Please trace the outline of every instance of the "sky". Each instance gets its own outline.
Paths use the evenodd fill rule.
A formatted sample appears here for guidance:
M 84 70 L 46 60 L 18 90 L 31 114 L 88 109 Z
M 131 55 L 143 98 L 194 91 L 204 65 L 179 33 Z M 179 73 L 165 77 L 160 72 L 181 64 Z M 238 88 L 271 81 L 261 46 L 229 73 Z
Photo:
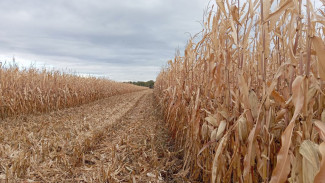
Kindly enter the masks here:
M 0 61 L 11 61 L 14 56 L 19 66 L 27 67 L 31 65 L 41 68 L 53 68 L 66 71 L 72 71 L 81 75 L 89 75 L 107 78 L 118 81 L 141 81 L 154 80 L 165 63 L 174 57 L 177 48 L 184 50 L 187 40 L 193 35 L 201 31 L 204 12 L 209 4 L 209 0 L 45 0 L 1 0 L 0 4 L 1 10 L 0 23 Z

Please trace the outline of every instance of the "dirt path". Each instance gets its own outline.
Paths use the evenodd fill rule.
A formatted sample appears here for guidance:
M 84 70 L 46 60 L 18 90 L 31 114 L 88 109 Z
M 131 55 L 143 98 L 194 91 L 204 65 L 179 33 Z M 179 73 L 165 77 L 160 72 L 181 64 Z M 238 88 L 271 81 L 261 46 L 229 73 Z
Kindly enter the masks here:
M 139 92 L 116 96 L 78 107 L 41 115 L 23 116 L 16 119 L 7 119 L 0 122 L 0 179 L 11 182 L 20 181 L 59 182 L 172 182 L 183 182 L 178 178 L 177 173 L 181 168 L 181 160 L 177 158 L 179 153 L 173 151 L 169 139 L 158 112 L 155 107 L 152 90 Z

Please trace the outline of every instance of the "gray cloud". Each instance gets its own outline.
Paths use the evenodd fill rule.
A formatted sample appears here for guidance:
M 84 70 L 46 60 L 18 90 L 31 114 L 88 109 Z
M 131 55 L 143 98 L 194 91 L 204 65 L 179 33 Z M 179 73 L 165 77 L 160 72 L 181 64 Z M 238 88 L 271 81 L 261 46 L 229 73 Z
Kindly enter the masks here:
M 0 35 L 0 59 L 8 59 L 14 55 L 17 61 L 23 63 L 34 62 L 40 65 L 62 69 L 68 68 L 84 75 L 89 74 L 108 77 L 114 80 L 122 81 L 127 80 L 144 80 L 155 79 L 161 67 L 167 60 L 172 58 L 177 47 L 184 48 L 188 37 L 187 32 L 194 34 L 201 30 L 201 25 L 197 22 L 203 18 L 203 11 L 208 4 L 208 0 L 110 0 L 51 0 L 47 1 L 41 0 L 12 0 L 10 1 L 0 1 L 1 13 L 0 20 L 1 24 Z

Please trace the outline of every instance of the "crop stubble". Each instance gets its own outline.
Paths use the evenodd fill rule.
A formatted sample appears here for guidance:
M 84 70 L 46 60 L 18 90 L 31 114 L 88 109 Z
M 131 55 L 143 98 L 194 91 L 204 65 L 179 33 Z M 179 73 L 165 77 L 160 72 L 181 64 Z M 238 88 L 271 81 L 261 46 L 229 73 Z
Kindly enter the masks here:
M 163 123 L 161 115 L 156 105 L 152 90 L 146 90 L 115 96 L 77 107 L 52 112 L 48 114 L 29 115 L 7 118 L 0 123 L 0 133 L 0 182 L 22 182 L 26 181 L 37 182 L 146 182 L 150 181 L 157 182 L 177 182 L 186 180 L 184 173 L 180 171 L 182 166 L 181 151 L 175 151 L 174 145 Z

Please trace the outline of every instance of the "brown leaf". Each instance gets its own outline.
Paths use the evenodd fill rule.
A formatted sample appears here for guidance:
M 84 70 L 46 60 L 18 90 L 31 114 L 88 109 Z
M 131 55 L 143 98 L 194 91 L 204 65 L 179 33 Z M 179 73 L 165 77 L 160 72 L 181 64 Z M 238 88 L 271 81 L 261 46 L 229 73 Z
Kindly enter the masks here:
M 251 110 L 252 115 L 254 119 L 256 119 L 258 115 L 258 109 L 259 105 L 258 98 L 256 94 L 252 89 L 249 93 L 248 99 L 249 97 L 249 102 Z
M 217 137 L 217 132 L 218 128 L 215 128 L 211 133 L 210 137 L 211 137 L 210 141 L 216 141 Z
M 244 170 L 243 174 L 244 178 L 244 181 L 247 181 L 249 178 L 250 173 L 251 169 L 251 162 L 253 154 L 252 152 L 253 150 L 253 146 L 254 140 L 260 128 L 260 123 L 259 125 L 260 120 L 257 120 L 257 122 L 253 129 L 250 132 L 248 138 L 248 147 L 247 152 L 244 159 Z M 278 70 L 273 79 L 273 80 L 270 85 L 267 89 L 267 93 L 263 98 L 261 103 L 266 100 L 266 99 L 271 93 L 274 89 L 276 85 L 277 81 L 277 80 L 282 74 L 283 73 L 286 66 L 291 65 L 288 63 L 283 63 L 278 69 Z M 260 111 L 262 107 L 260 107 L 259 109 L 259 113 L 260 115 Z
M 288 49 L 290 60 L 291 58 L 291 62 L 295 64 L 298 63 L 297 59 L 296 59 L 294 54 L 293 51 L 292 45 L 290 43 L 289 47 L 289 51 Z
M 201 128 L 201 135 L 202 139 L 205 139 L 207 136 L 208 130 L 208 126 L 206 122 L 204 123 L 203 124 Z
M 239 15 L 237 6 L 232 6 L 231 8 L 231 12 L 233 20 L 238 24 L 239 24 Z
M 302 84 L 305 78 L 301 76 L 297 76 L 292 85 L 292 93 L 293 91 L 292 99 L 295 109 L 294 114 L 289 124 L 281 136 L 281 141 L 282 145 L 279 152 L 278 153 L 277 158 L 277 162 L 276 166 L 273 171 L 270 183 L 281 183 L 285 182 L 290 171 L 289 148 L 290 148 L 293 129 L 294 127 L 295 121 L 303 106 L 304 102 L 304 97 L 303 93 Z
M 322 142 L 319 146 L 319 152 L 321 153 L 322 157 L 322 158 L 319 171 L 316 175 L 314 181 L 314 183 L 324 183 L 325 177 L 325 142 Z
M 196 115 L 199 109 L 198 106 L 199 108 L 200 102 L 200 88 L 198 88 L 195 102 L 195 105 L 193 109 L 194 110 L 192 116 L 192 117 L 194 121 L 194 131 L 195 137 L 197 137 L 199 132 L 200 126 L 200 120 L 199 118 L 198 120 Z
M 288 9 L 289 8 L 294 5 L 292 0 L 287 0 L 287 1 L 283 3 L 281 7 L 279 8 L 274 12 L 268 15 L 268 17 L 264 20 L 267 21 L 268 21 L 272 19 L 278 19 L 284 11 Z
M 302 162 L 302 172 L 303 182 L 313 182 L 314 180 L 314 178 L 319 169 L 319 160 L 317 147 L 314 142 L 313 142 L 309 140 L 304 140 L 299 149 L 299 152 L 302 156 L 303 157 Z
M 218 126 L 218 124 L 217 120 L 216 115 L 210 115 L 204 119 L 212 125 L 216 127 Z
M 307 97 L 307 104 L 309 104 L 309 102 L 310 102 L 313 97 L 314 99 L 315 93 L 316 95 L 317 88 L 316 87 L 312 87 L 308 90 Z
M 292 86 L 292 101 L 295 107 L 294 116 L 297 116 L 301 109 L 303 105 L 304 97 L 303 93 L 302 84 L 305 78 L 302 76 L 297 76 L 295 80 L 293 81 Z
M 284 107 L 286 102 L 284 98 L 282 98 L 284 97 L 280 95 L 277 91 L 273 90 L 271 94 L 271 95 L 274 99 L 275 101 L 281 105 L 281 107 Z
M 253 129 L 250 132 L 248 138 L 248 151 L 244 159 L 244 170 L 243 174 L 244 178 L 244 182 L 248 182 L 247 181 L 249 178 L 251 167 L 252 151 L 253 144 L 256 130 L 256 124 Z
M 316 127 L 316 129 L 317 129 L 322 140 L 325 141 L 325 122 L 319 121 L 315 121 L 314 123 Z
M 224 119 L 223 121 L 221 121 L 219 126 L 218 129 L 216 136 L 216 140 L 219 140 L 221 137 L 226 128 L 227 123 L 226 122 Z
M 318 59 L 318 66 L 320 78 L 325 81 L 325 46 L 323 40 L 319 37 L 315 36 L 312 38 L 312 42 L 316 51 L 316 52 Z
M 216 182 L 217 175 L 218 171 L 218 166 L 219 166 L 218 162 L 219 156 L 222 152 L 225 146 L 224 145 L 224 144 L 227 140 L 228 139 L 224 137 L 224 139 L 223 137 L 219 144 L 215 155 L 213 160 L 212 173 L 212 178 L 211 182 L 214 182 L 212 183 Z
M 242 98 L 243 101 L 242 101 L 245 107 L 245 109 L 250 109 L 249 96 L 249 90 L 245 80 L 242 74 L 239 76 L 239 80 L 238 82 Z
M 237 33 L 234 23 L 233 19 L 230 19 L 230 22 L 232 30 L 231 34 L 233 38 L 235 44 L 237 45 L 238 44 L 237 39 Z
M 227 15 L 224 5 L 224 2 L 221 0 L 216 0 L 216 2 L 218 6 L 224 14 L 226 17 Z
M 248 134 L 247 125 L 247 121 L 245 117 L 243 116 L 241 116 L 238 120 L 238 129 L 239 137 L 242 142 L 245 142 L 247 138 Z

